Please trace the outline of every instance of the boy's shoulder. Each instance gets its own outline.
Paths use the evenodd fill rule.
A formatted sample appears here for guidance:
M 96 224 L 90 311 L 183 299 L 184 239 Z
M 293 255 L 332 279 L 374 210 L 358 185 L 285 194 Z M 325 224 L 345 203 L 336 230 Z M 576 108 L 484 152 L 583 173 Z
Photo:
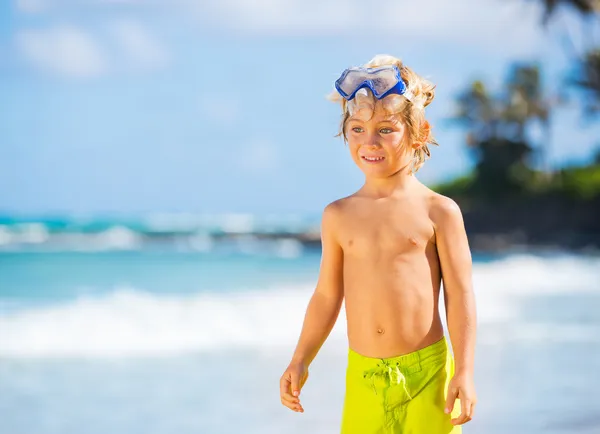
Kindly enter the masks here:
M 347 214 L 352 207 L 352 203 L 355 198 L 355 193 L 335 200 L 326 205 L 323 211 L 322 215 L 323 223 L 331 225 L 337 225 L 344 214 Z
M 435 225 L 442 224 L 448 220 L 462 220 L 462 212 L 457 202 L 451 198 L 443 195 L 423 186 L 421 193 L 426 205 L 430 218 Z M 324 208 L 323 215 L 329 222 L 333 222 L 340 218 L 345 212 L 351 211 L 357 206 L 361 206 L 362 203 L 356 193 L 340 198 L 331 202 Z
M 361 201 L 358 196 L 358 191 L 349 195 L 342 197 L 331 202 L 325 207 L 324 212 L 330 214 L 335 214 L 339 215 L 353 206 L 358 204 L 357 200 Z
M 448 222 L 455 221 L 462 221 L 462 213 L 460 207 L 456 201 L 451 198 L 438 193 L 429 189 L 427 200 L 430 218 L 434 225 L 435 226 L 441 226 Z
M 323 216 L 326 216 L 331 219 L 343 212 L 343 209 L 347 207 L 347 204 L 351 196 L 347 196 L 335 200 L 331 202 L 326 205 L 323 211 Z

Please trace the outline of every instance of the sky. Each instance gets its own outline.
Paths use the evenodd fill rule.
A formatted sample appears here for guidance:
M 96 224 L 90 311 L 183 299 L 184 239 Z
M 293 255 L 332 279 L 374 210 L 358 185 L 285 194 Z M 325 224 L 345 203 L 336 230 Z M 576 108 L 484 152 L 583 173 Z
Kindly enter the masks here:
M 339 107 L 324 98 L 333 88 L 333 82 L 346 67 L 364 63 L 380 52 L 395 55 L 416 71 L 436 84 L 436 97 L 426 111 L 440 146 L 432 149 L 432 155 L 417 176 L 429 186 L 469 172 L 474 163 L 464 143 L 465 130 L 449 121 L 457 93 L 479 78 L 498 90 L 513 61 L 535 61 L 543 65 L 547 90 L 560 91 L 570 64 L 564 37 L 568 31 L 577 47 L 589 39 L 572 16 L 564 13 L 546 28 L 541 25 L 541 10 L 534 0 L 432 0 L 412 1 L 382 0 L 371 5 L 359 0 L 237 0 L 206 1 L 178 0 L 12 0 L 0 2 L 0 212 L 11 214 L 131 214 L 153 212 L 180 212 L 319 213 L 329 202 L 354 192 L 363 182 L 362 174 L 354 165 L 342 140 L 336 136 L 341 113 Z M 545 143 L 553 167 L 589 161 L 598 149 L 599 125 L 584 123 L 575 100 L 554 112 L 552 143 Z

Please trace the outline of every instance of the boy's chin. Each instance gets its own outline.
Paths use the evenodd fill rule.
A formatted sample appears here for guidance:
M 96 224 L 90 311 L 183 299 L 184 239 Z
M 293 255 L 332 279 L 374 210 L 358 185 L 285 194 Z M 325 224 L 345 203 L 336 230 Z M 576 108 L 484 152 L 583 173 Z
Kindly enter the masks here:
M 377 179 L 379 178 L 384 179 L 394 175 L 402 171 L 403 167 L 401 165 L 400 167 L 387 165 L 382 164 L 382 165 L 365 166 L 363 165 L 359 166 L 360 169 L 365 176 L 372 179 Z M 408 173 L 409 172 L 408 167 L 409 166 L 407 163 L 405 171 Z
M 392 172 L 388 167 L 362 167 L 360 168 L 364 175 L 370 178 L 385 178 L 389 176 Z

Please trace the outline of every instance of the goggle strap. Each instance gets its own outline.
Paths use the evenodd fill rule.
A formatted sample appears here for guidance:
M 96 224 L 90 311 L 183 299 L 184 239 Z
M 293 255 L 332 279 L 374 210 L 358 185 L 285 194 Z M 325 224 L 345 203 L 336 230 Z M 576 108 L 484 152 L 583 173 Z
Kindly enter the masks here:
M 415 94 L 411 91 L 407 90 L 403 95 L 415 106 L 419 108 L 424 108 L 424 104 L 422 98 L 417 98 Z

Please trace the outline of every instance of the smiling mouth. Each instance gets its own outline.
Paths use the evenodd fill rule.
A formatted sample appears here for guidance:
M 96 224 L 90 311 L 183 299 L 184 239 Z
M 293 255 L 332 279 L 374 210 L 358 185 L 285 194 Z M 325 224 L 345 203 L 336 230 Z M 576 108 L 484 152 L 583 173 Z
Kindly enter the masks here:
M 386 158 L 384 157 L 377 157 L 361 156 L 362 159 L 368 162 L 380 162 L 384 160 Z

